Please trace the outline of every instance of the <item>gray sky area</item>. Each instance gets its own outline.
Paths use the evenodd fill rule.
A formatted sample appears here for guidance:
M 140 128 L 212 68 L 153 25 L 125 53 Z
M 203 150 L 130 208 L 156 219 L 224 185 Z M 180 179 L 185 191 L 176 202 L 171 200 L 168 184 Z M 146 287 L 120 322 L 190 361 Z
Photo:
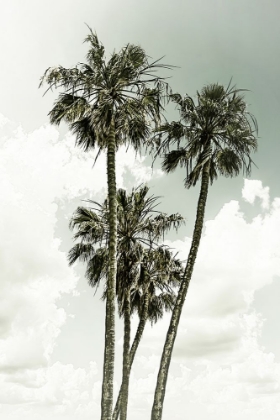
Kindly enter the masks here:
M 106 193 L 105 156 L 101 156 L 93 169 L 94 152 L 85 153 L 74 147 L 74 139 L 65 126 L 58 128 L 49 125 L 48 114 L 56 97 L 56 91 L 43 97 L 44 89 L 38 89 L 40 77 L 49 66 L 71 67 L 84 60 L 88 45 L 82 43 L 88 33 L 87 23 L 96 32 L 109 55 L 128 43 L 140 44 L 153 59 L 164 57 L 162 62 L 179 67 L 165 73 L 174 92 L 193 95 L 206 84 L 218 82 L 227 85 L 230 80 L 240 88 L 248 89 L 246 100 L 259 125 L 259 149 L 254 158 L 256 165 L 250 178 L 220 179 L 210 189 L 203 236 L 192 281 L 183 312 L 170 371 L 163 419 L 181 420 L 187 416 L 199 420 L 249 420 L 278 419 L 280 411 L 280 340 L 279 336 L 280 256 L 280 209 L 278 120 L 280 107 L 279 2 L 275 0 L 143 0 L 94 0 L 68 1 L 11 0 L 1 4 L 0 23 L 1 78 L 0 113 L 0 188 L 1 194 L 0 225 L 0 412 L 2 420 L 85 420 L 99 418 L 104 336 L 104 303 L 100 300 L 101 290 L 96 293 L 87 285 L 82 264 L 70 268 L 67 263 L 67 252 L 73 244 L 68 225 L 71 215 L 83 199 L 103 200 Z M 185 259 L 190 245 L 199 188 L 187 190 L 183 188 L 184 170 L 166 176 L 160 169 L 160 162 L 156 162 L 152 173 L 150 156 L 136 157 L 132 150 L 120 149 L 117 159 L 117 184 L 127 189 L 146 181 L 154 195 L 161 196 L 159 209 L 167 213 L 180 212 L 186 219 L 186 226 L 165 239 Z M 130 385 L 129 420 L 149 419 L 159 362 L 169 319 L 168 314 L 159 323 L 146 329 L 134 366 Z M 117 319 L 115 397 L 120 384 L 122 343 L 122 322 Z M 169 105 L 167 116 L 169 120 L 178 118 L 177 111 Z M 136 317 L 133 321 L 133 332 L 137 325 Z

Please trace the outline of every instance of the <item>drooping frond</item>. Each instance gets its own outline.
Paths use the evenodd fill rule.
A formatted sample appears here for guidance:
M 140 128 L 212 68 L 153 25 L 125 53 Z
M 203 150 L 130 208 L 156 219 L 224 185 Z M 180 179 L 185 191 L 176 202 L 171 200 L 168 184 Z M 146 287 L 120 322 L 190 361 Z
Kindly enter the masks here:
M 86 274 L 85 274 L 90 286 L 93 287 L 98 288 L 99 285 L 101 280 L 107 278 L 108 270 L 108 250 L 109 249 L 101 247 L 103 248 L 98 248 L 93 256 L 89 260 L 87 266 Z
M 96 137 L 96 133 L 90 122 L 90 117 L 85 117 L 70 124 L 70 129 L 75 136 L 75 144 L 80 147 L 85 151 L 87 151 L 95 148 L 97 141 Z M 105 146 L 104 142 L 99 141 L 99 147 L 103 149 Z
M 180 148 L 176 150 L 173 150 L 167 154 L 164 155 L 162 166 L 163 170 L 168 173 L 176 170 L 178 166 L 182 167 L 186 167 L 188 165 L 189 161 L 189 155 L 187 151 L 183 148 Z
M 95 251 L 92 245 L 88 243 L 78 243 L 73 246 L 69 252 L 68 257 L 69 265 L 73 265 L 78 259 L 82 262 L 86 262 L 93 257 Z
M 61 93 L 58 98 L 53 109 L 49 112 L 51 124 L 55 124 L 59 125 L 62 120 L 68 123 L 72 123 L 73 121 L 77 121 L 85 116 L 90 115 L 91 108 L 87 101 L 83 97 L 77 96 L 72 95 L 67 93 Z
M 84 207 L 78 207 L 71 219 L 69 225 L 70 230 L 76 229 L 77 230 L 74 235 L 74 239 L 79 240 L 93 244 L 102 242 L 107 241 L 108 237 L 108 224 L 95 212 L 91 210 Z
M 217 167 L 220 173 L 225 176 L 228 177 L 237 176 L 242 168 L 242 161 L 240 157 L 232 150 L 225 148 L 224 150 L 220 151 L 217 152 L 217 156 L 216 159 L 217 163 Z

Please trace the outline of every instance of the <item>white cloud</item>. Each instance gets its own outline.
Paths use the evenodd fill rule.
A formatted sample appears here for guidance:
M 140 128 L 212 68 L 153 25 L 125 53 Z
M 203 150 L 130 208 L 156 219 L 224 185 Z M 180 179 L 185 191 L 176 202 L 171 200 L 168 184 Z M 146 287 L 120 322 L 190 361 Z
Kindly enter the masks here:
M 264 212 L 248 222 L 241 212 L 237 201 L 232 201 L 224 205 L 214 220 L 207 220 L 196 263 L 182 315 L 173 354 L 165 403 L 165 417 L 174 416 L 174 395 L 178 400 L 178 419 L 188 410 L 201 420 L 212 418 L 221 419 L 227 417 L 234 419 L 252 420 L 266 418 L 276 419 L 280 409 L 280 364 L 275 362 L 273 353 L 267 353 L 259 344 L 264 318 L 254 310 L 254 292 L 277 280 L 280 275 L 280 200 L 276 197 L 269 207 L 263 206 Z M 163 343 L 161 338 L 165 336 L 169 323 L 167 315 L 161 323 L 153 328 L 147 328 L 144 347 L 157 356 L 161 354 Z M 190 243 L 190 237 L 184 240 L 168 241 L 169 245 L 180 251 L 182 257 L 186 258 Z M 137 359 L 142 369 L 150 367 L 152 355 Z M 246 181 L 246 191 L 255 191 L 256 181 Z M 259 188 L 258 193 L 268 204 L 267 196 Z M 201 406 L 206 407 L 206 412 L 200 410 Z M 149 392 L 153 392 L 152 385 Z M 264 188 L 265 193 L 269 188 Z
M 99 408 L 100 391 L 101 385 L 99 381 L 96 381 L 97 367 L 93 361 L 87 369 L 75 368 L 70 364 L 64 365 L 58 361 L 48 368 L 28 369 L 24 371 L 17 371 L 11 374 L 5 373 L 1 373 L 0 391 L 1 389 L 0 404 L 6 407 L 12 404 L 17 406 L 17 410 L 14 410 L 13 415 L 15 419 L 25 419 L 35 416 L 35 412 L 38 414 L 43 407 L 44 413 L 49 418 L 58 415 L 62 418 L 62 415 L 66 415 L 70 418 L 78 419 L 81 413 L 86 414 L 97 415 Z
M 243 324 L 243 330 L 241 330 L 238 345 L 232 348 L 223 349 L 224 353 L 219 351 L 219 346 L 217 346 L 217 353 L 205 352 L 203 358 L 198 352 L 197 356 L 188 353 L 189 348 L 186 348 L 185 356 L 178 358 L 178 353 L 172 360 L 168 380 L 164 406 L 164 419 L 172 418 L 180 420 L 185 413 L 200 420 L 229 418 L 233 420 L 242 419 L 251 420 L 267 418 L 276 420 L 280 410 L 280 364 L 275 362 L 273 354 L 264 352 L 259 346 L 257 340 L 257 332 L 260 326 L 258 314 L 252 313 L 242 316 Z M 134 377 L 133 390 L 130 395 L 131 401 L 131 411 L 134 407 L 133 400 L 144 400 L 143 406 L 148 412 L 152 402 L 158 367 L 158 360 L 153 356 L 137 357 L 136 364 L 141 370 L 153 372 L 139 378 Z M 182 336 L 179 341 L 184 340 L 187 346 L 187 336 Z M 206 321 L 204 330 L 210 326 Z M 177 339 L 183 333 L 180 329 Z M 215 329 L 213 337 L 217 338 Z M 206 349 L 210 345 L 206 343 Z M 154 360 L 153 369 L 151 364 Z M 158 351 L 162 351 L 159 346 Z
M 59 298 L 66 293 L 76 294 L 77 278 L 68 266 L 65 253 L 59 250 L 60 242 L 55 233 L 57 221 L 57 200 L 62 198 L 66 202 L 86 193 L 103 197 L 106 187 L 105 156 L 101 156 L 92 170 L 94 153 L 85 154 L 74 147 L 74 140 L 71 136 L 61 139 L 54 127 L 46 126 L 26 135 L 20 128 L 13 132 L 9 122 L 2 118 L 0 125 L 5 129 L 0 156 L 0 187 L 2 198 L 0 216 L 5 222 L 0 225 L 1 240 L 0 259 L 1 270 L 0 317 L 0 401 L 3 418 L 14 420 L 35 418 L 61 420 L 87 419 L 99 415 L 101 386 L 94 363 L 88 369 L 76 369 L 71 365 L 56 363 L 51 366 L 49 362 L 56 339 L 69 314 L 59 306 Z M 233 419 L 249 420 L 276 419 L 280 409 L 279 403 L 280 369 L 273 356 L 260 347 L 258 342 L 264 318 L 254 310 L 254 292 L 271 283 L 280 273 L 280 198 L 275 198 L 270 205 L 269 187 L 263 187 L 260 181 L 244 181 L 243 198 L 252 205 L 257 197 L 262 200 L 262 212 L 250 222 L 246 221 L 236 200 L 225 204 L 215 219 L 206 223 L 193 277 L 182 316 L 170 372 L 166 397 L 164 418 L 182 419 L 182 412 L 201 420 L 220 420 L 229 415 Z M 170 315 L 153 328 L 147 327 L 135 363 L 131 380 L 129 411 L 133 419 L 137 420 L 149 415 L 162 347 Z M 152 174 L 146 167 L 143 158 L 135 158 L 134 152 L 120 149 L 117 160 L 118 185 L 124 187 L 149 180 Z M 168 244 L 181 252 L 180 257 L 185 258 L 190 245 L 190 237 Z
M 4 115 L 0 114 L 0 129 L 4 127 L 6 125 L 10 123 L 9 119 L 7 119 Z
M 0 182 L 1 198 L 0 217 L 2 221 L 0 228 L 1 241 L 0 248 L 1 281 L 0 288 L 0 371 L 1 403 L 5 403 L 7 419 L 30 417 L 31 405 L 52 405 L 59 407 L 60 413 L 54 411 L 53 416 L 62 415 L 65 410 L 69 413 L 77 411 L 90 414 L 98 408 L 91 398 L 97 398 L 99 410 L 100 384 L 93 380 L 89 370 L 74 369 L 72 366 L 59 363 L 50 366 L 50 359 L 56 340 L 68 315 L 64 309 L 59 306 L 59 299 L 66 293 L 71 293 L 75 296 L 79 295 L 76 290 L 77 278 L 67 262 L 66 253 L 60 250 L 61 241 L 56 235 L 58 200 L 62 200 L 66 203 L 86 193 L 91 197 L 103 197 L 106 192 L 106 177 L 105 156 L 101 155 L 93 169 L 94 152 L 86 153 L 74 147 L 74 137 L 67 135 L 61 139 L 57 130 L 48 124 L 29 134 L 18 128 L 14 130 L 13 124 L 1 116 L 0 125 L 5 133 L 1 137 L 0 166 Z M 121 148 L 117 156 L 117 182 L 120 187 L 124 186 L 126 175 L 130 175 L 132 184 L 148 181 L 152 175 L 150 169 L 145 166 L 145 158 L 135 157 L 134 151 Z M 16 409 L 10 412 L 9 404 L 15 404 Z M 156 175 L 160 176 L 161 172 L 157 171 Z
M 244 186 L 242 190 L 242 195 L 245 200 L 251 204 L 254 204 L 256 198 L 260 198 L 261 202 L 261 205 L 263 209 L 268 209 L 269 207 L 269 187 L 263 187 L 262 182 L 258 180 L 252 180 L 244 179 Z

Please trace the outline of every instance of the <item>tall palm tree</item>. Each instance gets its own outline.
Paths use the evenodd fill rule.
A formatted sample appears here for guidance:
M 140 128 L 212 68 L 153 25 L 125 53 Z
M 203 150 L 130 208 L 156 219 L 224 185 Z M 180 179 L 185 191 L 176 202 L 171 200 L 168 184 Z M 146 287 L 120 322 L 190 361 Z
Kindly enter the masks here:
M 109 60 L 105 60 L 105 51 L 96 34 L 89 28 L 90 33 L 85 40 L 91 45 L 87 55 L 87 64 L 80 63 L 76 67 L 68 69 L 61 66 L 48 68 L 42 78 L 40 85 L 45 82 L 49 85 L 49 89 L 56 88 L 62 90 L 49 115 L 52 124 L 59 124 L 63 120 L 68 124 L 71 130 L 76 136 L 76 145 L 81 147 L 86 151 L 98 147 L 98 156 L 101 151 L 106 151 L 107 157 L 107 174 L 109 213 L 109 257 L 108 290 L 106 302 L 105 337 L 101 413 L 101 420 L 111 420 L 113 397 L 114 354 L 115 340 L 115 305 L 116 253 L 117 230 L 116 201 L 116 180 L 115 153 L 122 144 L 132 145 L 138 151 L 149 134 L 152 126 L 151 122 L 157 125 L 160 119 L 161 103 L 161 97 L 163 86 L 162 79 L 151 74 L 161 67 L 170 68 L 157 62 L 149 63 L 147 55 L 141 47 L 130 44 L 121 49 L 119 53 L 114 52 Z
M 130 321 L 131 309 L 131 292 L 136 284 L 137 273 L 139 266 L 145 256 L 145 248 L 151 248 L 155 246 L 158 239 L 172 227 L 177 229 L 184 221 L 181 215 L 175 214 L 168 216 L 155 210 L 158 197 L 152 196 L 147 196 L 149 190 L 147 186 L 139 186 L 128 196 L 125 190 L 119 189 L 117 193 L 117 217 L 118 221 L 117 234 L 117 271 L 116 294 L 118 301 L 119 313 L 123 314 L 125 326 L 123 360 L 123 385 L 121 395 L 122 401 L 120 414 L 122 420 L 126 419 L 129 378 Z M 78 228 L 74 240 L 81 240 L 69 251 L 69 260 L 70 264 L 79 259 L 87 262 L 86 276 L 93 287 L 98 286 L 102 278 L 106 279 L 106 286 L 103 297 L 107 298 L 109 291 L 108 281 L 109 273 L 108 267 L 109 253 L 107 246 L 110 231 L 109 218 L 110 218 L 107 198 L 102 204 L 89 200 L 95 207 L 91 209 L 79 207 L 74 214 L 70 223 L 70 229 Z M 167 271 L 167 257 L 165 257 L 166 263 L 164 267 Z
M 183 273 L 183 267 L 181 261 L 174 257 L 167 247 L 160 246 L 153 249 L 145 249 L 141 260 L 138 265 L 138 271 L 136 275 L 137 281 L 136 286 L 131 291 L 131 315 L 133 311 L 133 307 L 136 307 L 139 319 L 137 330 L 131 347 L 127 356 L 127 365 L 123 371 L 123 379 L 113 413 L 112 420 L 117 420 L 121 408 L 125 407 L 127 411 L 128 393 L 125 393 L 128 388 L 128 383 L 131 369 L 137 349 L 139 345 L 147 320 L 151 322 L 152 325 L 162 318 L 165 311 L 172 310 L 174 305 L 176 296 L 174 292 L 173 287 L 179 286 Z M 130 317 L 127 317 L 127 324 L 125 327 L 124 336 L 130 336 Z
M 160 140 L 160 144 L 157 154 L 164 153 L 163 168 L 167 173 L 175 170 L 178 165 L 186 167 L 187 175 L 185 179 L 185 187 L 189 188 L 196 185 L 197 181 L 201 181 L 196 217 L 191 246 L 184 274 L 173 311 L 162 354 L 155 392 L 151 416 L 151 420 L 160 420 L 162 416 L 163 405 L 169 368 L 174 344 L 182 310 L 195 262 L 202 233 L 206 203 L 209 185 L 217 178 L 218 174 L 228 177 L 237 176 L 241 170 L 248 176 L 251 171 L 252 161 L 250 154 L 257 149 L 257 123 L 255 119 L 247 110 L 241 91 L 229 86 L 225 88 L 218 84 L 212 84 L 203 88 L 201 93 L 197 93 L 197 104 L 187 94 L 184 98 L 178 94 L 171 95 L 171 99 L 176 103 L 180 111 L 180 121 L 164 124 L 159 131 L 159 135 L 164 138 Z M 172 145 L 178 146 L 175 150 L 169 150 Z

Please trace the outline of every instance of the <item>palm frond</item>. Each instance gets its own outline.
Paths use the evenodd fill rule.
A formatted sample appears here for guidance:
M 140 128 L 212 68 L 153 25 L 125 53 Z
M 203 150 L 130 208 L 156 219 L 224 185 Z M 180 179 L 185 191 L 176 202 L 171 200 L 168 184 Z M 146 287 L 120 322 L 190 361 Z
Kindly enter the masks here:
M 74 121 L 78 120 L 87 115 L 90 115 L 91 108 L 87 101 L 82 97 L 73 95 L 66 93 L 61 93 L 58 98 L 58 99 L 55 103 L 55 105 L 49 114 L 51 124 L 55 124 L 59 125 L 62 120 L 68 123 L 72 123 Z
M 86 273 L 85 275 L 88 280 L 90 286 L 93 287 L 98 288 L 101 280 L 107 278 L 108 270 L 107 271 L 108 263 L 108 249 L 106 248 L 99 248 L 88 262 L 87 264 L 87 268 Z
M 78 243 L 73 246 L 70 250 L 68 254 L 68 259 L 69 265 L 73 265 L 78 259 L 82 262 L 86 262 L 93 257 L 95 251 L 92 245 L 92 244 L 85 243 L 87 244 L 82 243 Z
M 90 32 L 88 36 L 85 38 L 84 42 L 86 42 L 90 44 L 90 49 L 87 54 L 87 59 L 90 64 L 91 68 L 97 68 L 100 72 L 104 65 L 104 55 L 105 51 L 104 47 L 100 41 L 99 40 L 97 34 L 93 32 L 91 28 L 87 25 Z
M 164 155 L 162 166 L 163 170 L 168 173 L 175 171 L 177 169 L 178 165 L 181 167 L 187 167 L 188 165 L 189 159 L 189 155 L 187 151 L 183 148 L 178 148 L 180 149 L 170 151 L 170 152 Z
M 70 129 L 75 136 L 76 140 L 75 141 L 76 146 L 81 147 L 85 151 L 95 148 L 98 139 L 96 132 L 93 127 L 91 123 L 90 117 L 85 117 L 70 124 Z M 99 148 L 102 150 L 105 146 L 99 141 Z

